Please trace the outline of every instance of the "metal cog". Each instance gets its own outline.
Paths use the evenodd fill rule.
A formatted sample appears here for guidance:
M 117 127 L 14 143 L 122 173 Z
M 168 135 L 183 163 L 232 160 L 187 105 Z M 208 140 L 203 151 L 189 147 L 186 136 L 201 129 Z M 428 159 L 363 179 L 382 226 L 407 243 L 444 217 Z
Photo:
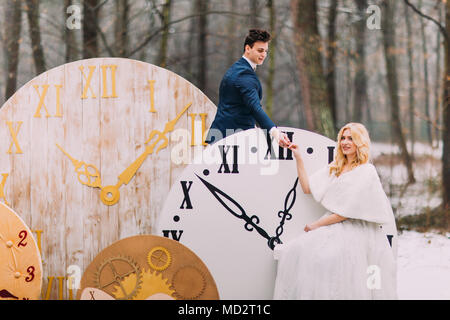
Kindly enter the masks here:
M 147 256 L 147 261 L 150 267 L 158 271 L 162 271 L 166 269 L 170 266 L 172 259 L 170 252 L 165 248 L 160 246 L 151 249 Z M 155 261 L 156 259 L 156 263 L 155 265 Z
M 139 266 L 132 258 L 120 255 L 105 259 L 102 263 L 97 269 L 94 280 L 97 288 L 103 290 L 107 287 L 113 284 L 119 285 L 124 295 L 124 297 L 117 299 L 122 300 L 126 300 L 131 299 L 137 294 L 141 287 L 142 281 L 142 277 L 141 272 Z M 127 293 L 123 287 L 121 282 L 127 277 L 133 273 L 136 274 L 136 283 L 133 289 L 130 293 Z M 130 271 L 122 274 L 118 274 L 115 268 L 113 262 L 116 261 L 120 261 L 124 262 L 130 266 Z M 102 273 L 107 265 L 111 271 L 113 275 L 113 280 L 108 283 L 101 283 L 100 277 Z
M 178 298 L 184 300 L 194 300 L 200 297 L 204 292 L 206 288 L 206 281 L 204 273 L 200 269 L 195 266 L 188 265 L 182 267 L 177 270 L 173 276 L 172 281 L 172 285 L 175 290 L 174 295 Z M 194 293 L 189 291 L 195 289 Z M 193 280 L 196 283 L 192 283 Z M 180 283 L 180 281 L 185 283 Z M 197 286 L 197 288 L 194 287 Z

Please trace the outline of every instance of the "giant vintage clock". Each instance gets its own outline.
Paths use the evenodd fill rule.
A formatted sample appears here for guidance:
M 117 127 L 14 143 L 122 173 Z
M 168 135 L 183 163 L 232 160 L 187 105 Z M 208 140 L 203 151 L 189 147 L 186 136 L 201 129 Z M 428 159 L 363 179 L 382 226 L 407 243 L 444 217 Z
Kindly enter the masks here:
M 19 89 L 0 109 L 0 138 L 3 143 L 0 148 L 0 201 L 7 203 L 22 216 L 33 232 L 41 249 L 44 276 L 42 299 L 71 299 L 77 293 L 67 286 L 69 270 L 77 270 L 80 275 L 89 263 L 100 251 L 114 242 L 127 236 L 154 233 L 155 220 L 172 185 L 187 163 L 171 159 L 180 147 L 190 150 L 204 149 L 205 132 L 217 108 L 206 96 L 189 82 L 172 72 L 144 62 L 120 58 L 95 58 L 62 65 L 39 75 Z
M 303 231 L 305 224 L 315 221 L 327 211 L 310 196 L 303 193 L 297 178 L 296 162 L 290 150 L 281 148 L 275 143 L 260 129 L 252 129 L 232 135 L 210 146 L 186 168 L 173 185 L 160 215 L 158 225 L 158 234 L 177 240 L 195 252 L 208 267 L 216 282 L 221 299 L 272 299 L 276 272 L 276 246 L 293 238 Z M 309 175 L 331 162 L 334 158 L 335 142 L 323 136 L 303 130 L 291 128 L 282 128 L 293 142 L 300 146 L 306 169 Z M 386 241 L 390 241 L 395 251 L 396 235 L 395 221 L 392 216 L 392 221 L 383 227 L 386 237 Z

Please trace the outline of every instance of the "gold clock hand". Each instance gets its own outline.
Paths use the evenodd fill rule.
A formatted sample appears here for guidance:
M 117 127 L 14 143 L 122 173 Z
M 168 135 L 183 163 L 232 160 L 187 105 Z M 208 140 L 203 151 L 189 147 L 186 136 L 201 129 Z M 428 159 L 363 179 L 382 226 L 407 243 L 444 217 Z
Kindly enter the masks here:
M 181 117 L 187 110 L 192 104 L 190 101 L 183 109 L 174 119 L 166 123 L 165 127 L 163 132 L 157 130 L 153 130 L 150 134 L 149 139 L 144 143 L 146 144 L 150 142 L 155 136 L 159 136 L 151 145 L 147 146 L 144 152 L 128 167 L 118 176 L 118 183 L 114 186 L 107 186 L 102 189 L 101 195 L 101 199 L 105 204 L 109 205 L 113 205 L 118 202 L 120 197 L 119 188 L 124 184 L 128 184 L 134 176 L 145 160 L 149 155 L 153 153 L 154 149 L 162 139 L 164 141 L 158 148 L 155 153 L 157 153 L 162 149 L 167 147 L 168 143 L 168 139 L 166 134 L 174 130 L 175 125 Z
M 158 148 L 156 152 L 158 152 L 162 149 L 168 146 L 168 139 L 166 135 L 169 132 L 173 131 L 176 123 L 177 123 L 179 119 L 186 111 L 192 104 L 192 102 L 189 102 L 183 109 L 174 119 L 166 123 L 164 130 L 161 132 L 157 130 L 153 130 L 150 134 L 149 139 L 144 143 L 146 144 L 150 142 L 157 134 L 159 136 L 158 137 L 156 141 L 151 145 L 151 149 L 152 149 L 160 142 L 158 141 L 164 140 L 164 143 Z
M 86 164 L 85 162 L 79 161 L 70 155 L 60 146 L 57 143 L 56 145 L 72 162 L 75 168 L 75 172 L 77 173 L 78 181 L 84 185 L 96 188 L 101 188 L 101 180 L 99 170 L 95 166 L 90 164 Z M 86 177 L 86 180 L 83 180 L 82 177 Z M 95 179 L 93 182 L 91 179 L 91 177 Z M 84 171 L 81 169 L 84 168 Z
M 153 148 L 160 142 L 158 141 L 164 140 L 164 143 L 157 149 L 156 153 L 157 153 L 168 145 L 168 139 L 166 135 L 169 132 L 173 131 L 176 123 L 184 112 L 193 104 L 189 102 L 180 113 L 176 117 L 176 118 L 166 123 L 164 131 L 162 132 L 155 130 L 151 131 L 150 138 L 144 143 L 146 144 L 152 140 L 155 135 L 158 135 L 158 139 L 154 143 L 149 146 L 147 146 L 143 154 L 136 159 L 129 167 L 120 174 L 118 178 L 121 183 L 120 185 L 124 184 L 128 184 L 137 171 L 148 156 L 153 153 Z

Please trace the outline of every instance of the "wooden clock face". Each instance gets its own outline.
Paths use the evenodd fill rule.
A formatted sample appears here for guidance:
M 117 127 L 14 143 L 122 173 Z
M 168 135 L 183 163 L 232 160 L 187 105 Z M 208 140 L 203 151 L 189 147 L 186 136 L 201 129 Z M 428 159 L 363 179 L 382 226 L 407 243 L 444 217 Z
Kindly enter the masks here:
M 215 280 L 222 299 L 272 299 L 276 272 L 276 262 L 273 249 L 276 244 L 290 240 L 303 232 L 305 224 L 315 221 L 327 211 L 310 196 L 303 193 L 297 179 L 296 163 L 290 150 L 280 148 L 274 143 L 268 144 L 266 135 L 259 128 L 231 135 L 204 150 L 201 160 L 197 159 L 182 172 L 167 198 L 158 222 L 158 234 L 177 240 L 191 249 L 207 264 Z M 334 156 L 335 142 L 325 137 L 304 130 L 289 128 L 280 128 L 286 132 L 292 141 L 300 146 L 306 169 L 309 175 L 331 162 Z M 393 221 L 386 230 L 391 235 L 396 235 L 395 222 Z
M 31 231 L 21 218 L 10 208 L 4 204 L 0 202 L 0 296 L 0 300 L 32 300 L 39 299 L 41 291 L 42 275 L 42 263 L 38 247 Z
M 176 241 L 153 235 L 139 235 L 120 240 L 103 250 L 91 263 L 86 270 L 81 281 L 81 287 L 78 293 L 78 298 L 85 300 L 144 300 L 175 299 L 190 300 L 219 299 L 218 293 L 215 282 L 205 264 L 189 249 Z
M 116 240 L 133 235 L 154 233 L 155 219 L 172 184 L 186 165 L 172 160 L 172 155 L 181 144 L 188 148 L 204 148 L 204 138 L 216 109 L 214 105 L 205 95 L 186 80 L 167 70 L 143 62 L 119 58 L 96 58 L 70 63 L 50 70 L 33 79 L 14 94 L 0 110 L 0 137 L 4 142 L 0 152 L 0 201 L 7 203 L 18 212 L 24 212 L 24 219 L 37 237 L 43 260 L 44 276 L 43 299 L 66 299 L 73 295 L 66 286 L 69 266 L 77 266 L 82 271 L 96 254 Z

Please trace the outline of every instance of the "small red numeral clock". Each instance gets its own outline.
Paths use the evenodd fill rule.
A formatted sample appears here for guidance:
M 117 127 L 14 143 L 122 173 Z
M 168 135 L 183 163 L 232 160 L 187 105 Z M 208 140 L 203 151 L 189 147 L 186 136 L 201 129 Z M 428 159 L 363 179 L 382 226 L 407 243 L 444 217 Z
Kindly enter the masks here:
M 6 205 L 0 202 L 0 296 L 0 300 L 30 300 L 39 299 L 41 291 L 42 273 L 42 262 L 38 247 L 31 231 L 21 218 L 10 208 Z

